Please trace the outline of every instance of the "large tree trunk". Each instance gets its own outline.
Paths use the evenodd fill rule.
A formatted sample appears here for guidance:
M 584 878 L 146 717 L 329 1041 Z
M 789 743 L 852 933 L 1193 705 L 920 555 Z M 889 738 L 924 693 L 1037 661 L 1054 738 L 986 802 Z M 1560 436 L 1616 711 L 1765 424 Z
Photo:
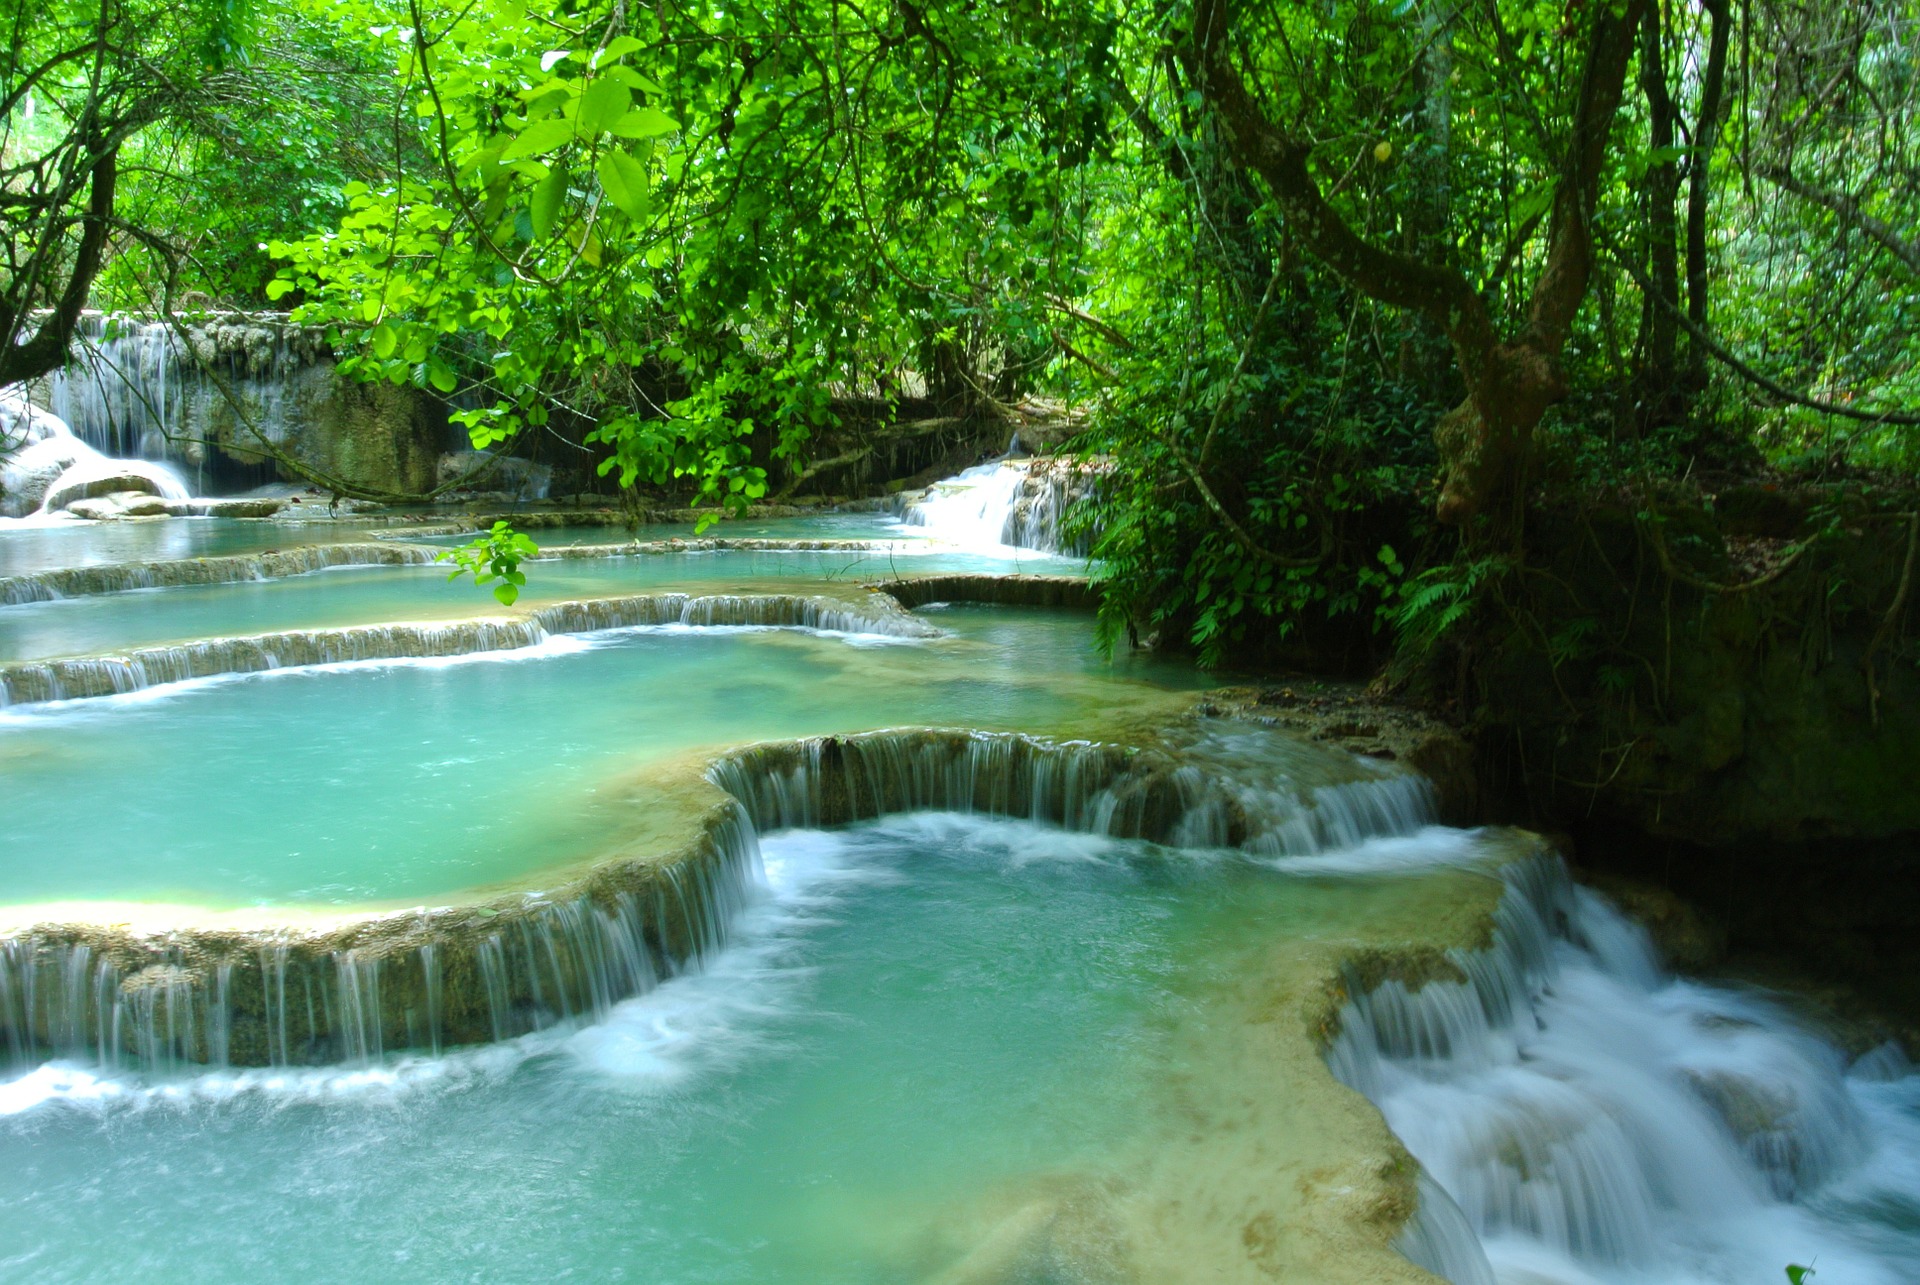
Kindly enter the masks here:
M 1435 429 L 1443 476 L 1437 514 L 1443 522 L 1462 523 L 1487 510 L 1524 477 L 1531 459 L 1533 431 L 1545 411 L 1566 392 L 1560 356 L 1587 290 L 1593 261 L 1592 221 L 1610 129 L 1618 109 L 1645 0 L 1595 5 L 1588 52 L 1550 217 L 1546 255 L 1519 332 L 1503 341 L 1485 303 L 1458 270 L 1383 249 L 1358 235 L 1327 200 L 1308 167 L 1312 146 L 1271 122 L 1251 96 L 1232 60 L 1226 0 L 1199 0 L 1192 34 L 1204 96 L 1217 112 L 1240 162 L 1263 177 L 1292 233 L 1323 264 L 1353 288 L 1386 304 L 1421 311 L 1446 330 L 1467 396 Z
M 1403 224 L 1403 252 L 1412 257 L 1445 263 L 1450 257 L 1452 116 L 1453 16 L 1430 8 L 1421 20 L 1425 45 L 1419 73 L 1423 100 L 1421 114 L 1424 139 L 1409 160 L 1418 178 Z M 1432 318 L 1417 310 L 1404 313 L 1398 361 L 1400 377 L 1435 403 L 1459 397 L 1460 387 L 1447 335 Z
M 1731 20 L 1729 0 L 1702 0 L 1711 21 L 1708 56 L 1701 93 L 1701 104 L 1694 135 L 1692 156 L 1689 167 L 1689 191 L 1686 227 L 1687 258 L 1686 263 L 1688 317 L 1698 331 L 1707 330 L 1709 297 L 1707 229 L 1712 157 L 1724 117 L 1724 86 Z M 1695 390 L 1706 387 L 1707 350 L 1698 342 L 1689 344 L 1687 384 Z
M 1647 6 L 1641 29 L 1641 81 L 1649 118 L 1649 143 L 1656 156 L 1644 176 L 1642 193 L 1647 227 L 1647 273 L 1653 290 L 1643 301 L 1641 359 L 1635 380 L 1636 426 L 1643 429 L 1672 421 L 1677 410 L 1676 380 L 1680 305 L 1679 262 L 1677 246 L 1679 171 L 1673 158 L 1676 113 L 1668 87 L 1662 47 L 1663 36 L 1659 5 Z
M 0 387 L 35 378 L 63 367 L 68 361 L 73 337 L 94 281 L 102 265 L 114 207 L 117 178 L 118 146 L 110 146 L 92 158 L 86 211 L 77 219 L 54 220 L 49 234 L 30 262 L 31 270 L 12 283 L 7 296 L 0 303 Z M 29 318 L 49 274 L 63 230 L 77 220 L 81 225 L 80 237 L 51 310 L 35 324 Z M 31 336 L 18 339 L 32 326 Z

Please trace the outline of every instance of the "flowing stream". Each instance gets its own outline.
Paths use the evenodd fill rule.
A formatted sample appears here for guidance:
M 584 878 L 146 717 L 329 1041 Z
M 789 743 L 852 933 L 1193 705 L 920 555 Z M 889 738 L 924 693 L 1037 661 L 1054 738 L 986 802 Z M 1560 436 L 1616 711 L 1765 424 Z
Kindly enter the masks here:
M 593 555 L 539 563 L 516 616 L 426 565 L 264 568 L 269 577 L 0 604 L 0 673 L 60 662 L 129 666 L 145 647 L 204 657 L 281 647 L 272 672 L 146 670 L 143 689 L 89 699 L 24 698 L 0 712 L 0 785 L 7 799 L 0 926 L 0 1279 L 588 1279 L 898 1282 L 1425 1279 L 1314 1239 L 1318 1174 L 1375 1187 L 1396 1169 L 1380 1116 L 1419 1162 L 1418 1207 L 1395 1241 L 1404 1256 L 1461 1285 L 1746 1285 L 1811 1262 L 1819 1285 L 1920 1280 L 1920 1077 L 1890 1048 L 1849 1060 L 1766 997 L 1671 976 L 1636 928 L 1523 835 L 1440 827 L 1421 778 L 1249 724 L 1180 714 L 1211 681 L 1176 662 L 1096 651 L 1083 613 L 947 603 L 908 613 L 861 586 L 910 574 L 1077 569 L 1008 550 L 1009 515 L 1034 496 L 1001 464 L 961 486 L 981 542 L 963 551 L 937 508 L 917 552 L 865 547 Z M 112 558 L 74 548 L 0 531 L 0 571 L 34 575 Z M 184 538 L 200 552 L 264 558 L 255 528 L 206 519 Z M 431 638 L 501 630 L 502 647 L 439 655 Z M 884 536 L 885 515 L 844 515 L 826 538 Z M 359 936 L 308 939 L 249 926 L 280 921 Z M 136 950 L 124 931 L 163 909 L 169 925 Z M 1322 1047 L 1299 1016 L 1329 1001 Z

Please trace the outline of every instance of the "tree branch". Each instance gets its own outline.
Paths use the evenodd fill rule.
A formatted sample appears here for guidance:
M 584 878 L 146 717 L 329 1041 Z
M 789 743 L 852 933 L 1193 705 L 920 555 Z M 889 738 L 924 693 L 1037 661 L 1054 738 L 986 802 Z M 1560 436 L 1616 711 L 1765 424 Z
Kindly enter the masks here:
M 1893 255 L 1913 276 L 1920 277 L 1920 245 L 1905 239 L 1890 225 L 1865 211 L 1856 198 L 1847 194 L 1817 187 L 1793 176 L 1784 165 L 1761 167 L 1762 176 L 1782 188 L 1832 212 L 1845 223 L 1858 229 Z

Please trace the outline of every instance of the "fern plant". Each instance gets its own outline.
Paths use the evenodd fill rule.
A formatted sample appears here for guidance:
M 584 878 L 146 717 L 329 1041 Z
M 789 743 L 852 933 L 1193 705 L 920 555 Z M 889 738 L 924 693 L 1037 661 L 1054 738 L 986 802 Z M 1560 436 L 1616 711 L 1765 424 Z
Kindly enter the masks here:
M 1397 601 L 1380 608 L 1391 624 L 1404 650 L 1425 651 L 1470 616 L 1482 586 L 1509 570 L 1510 559 L 1496 556 L 1433 567 L 1402 583 Z

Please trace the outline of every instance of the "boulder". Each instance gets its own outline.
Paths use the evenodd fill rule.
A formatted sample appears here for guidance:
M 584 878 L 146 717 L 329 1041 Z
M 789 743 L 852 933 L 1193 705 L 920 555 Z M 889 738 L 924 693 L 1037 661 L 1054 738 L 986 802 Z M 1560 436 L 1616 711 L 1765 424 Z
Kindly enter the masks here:
M 125 516 L 134 517 L 168 516 L 170 502 L 154 495 L 135 495 L 127 493 L 118 493 L 108 498 L 118 505 Z
M 108 497 L 76 499 L 65 506 L 65 511 L 74 517 L 92 520 L 105 520 L 118 518 L 123 516 L 124 511 L 117 502 Z
M 46 492 L 42 505 L 49 510 L 70 509 L 74 501 L 109 497 L 117 493 L 129 493 L 160 497 L 165 489 L 158 480 L 141 471 L 109 469 L 104 471 L 87 470 L 76 478 L 61 477 Z
M 436 471 L 436 485 L 452 485 L 473 474 L 470 490 L 501 493 L 505 499 L 543 499 L 547 497 L 552 472 L 549 467 L 514 456 L 497 457 L 489 452 L 467 450 L 443 453 L 439 458 Z M 490 460 L 493 467 L 486 468 Z
M 279 513 L 284 506 L 284 500 L 268 497 L 244 498 L 226 499 L 200 499 L 164 502 L 163 511 L 173 516 L 248 517 L 252 518 L 269 517 Z

